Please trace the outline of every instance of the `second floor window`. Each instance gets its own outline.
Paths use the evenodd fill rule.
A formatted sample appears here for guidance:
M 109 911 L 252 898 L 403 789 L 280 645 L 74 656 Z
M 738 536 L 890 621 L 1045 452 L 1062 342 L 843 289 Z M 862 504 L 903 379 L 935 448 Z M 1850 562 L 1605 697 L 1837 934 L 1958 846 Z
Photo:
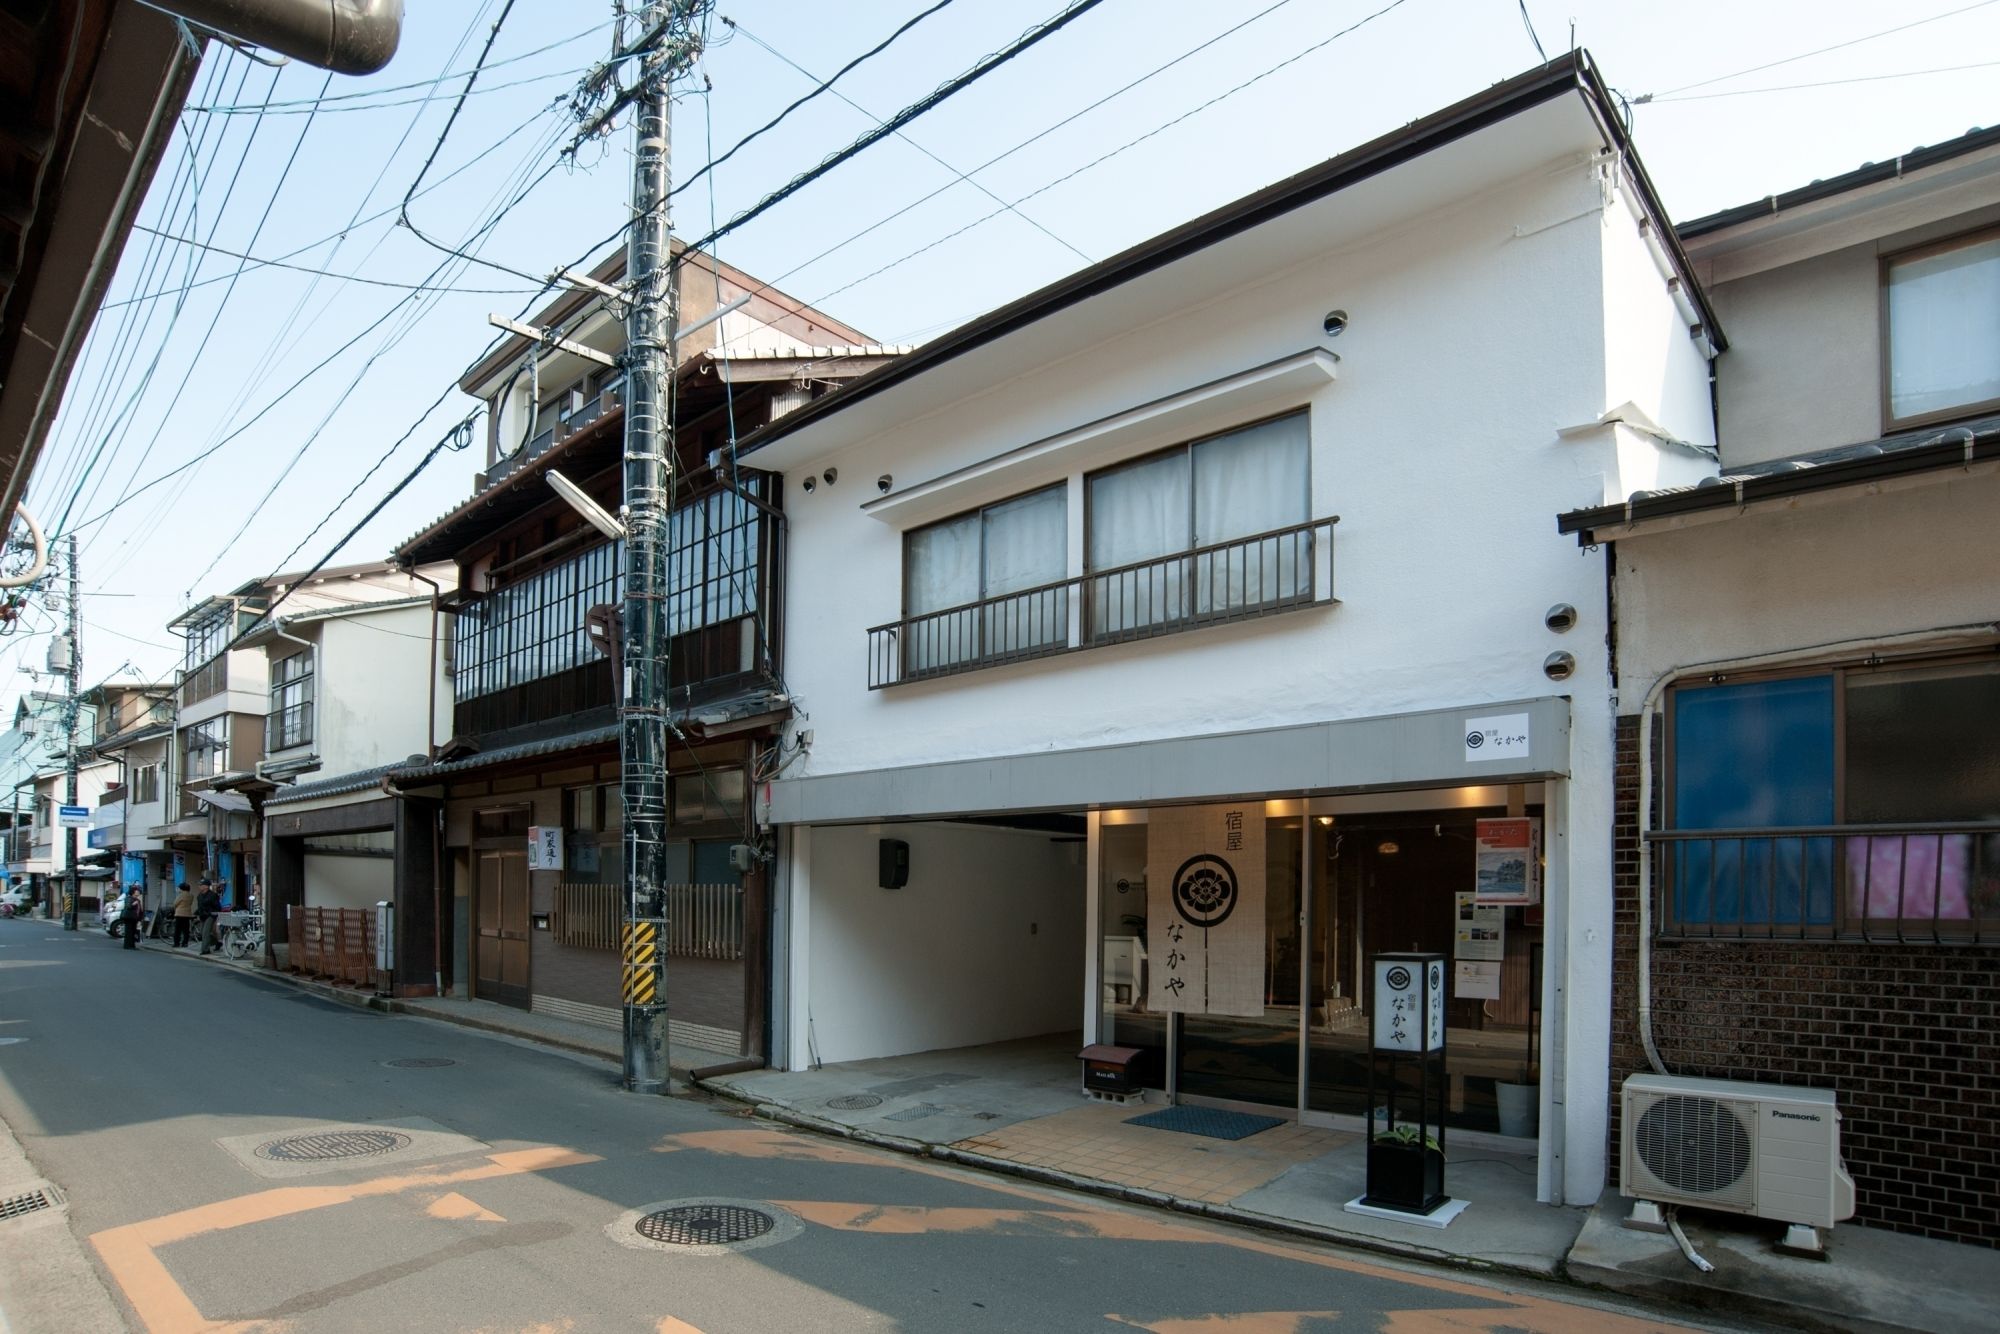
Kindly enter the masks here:
M 1194 441 L 1088 477 L 1089 633 L 1097 639 L 1144 635 L 1185 621 L 1283 604 L 1309 594 L 1312 578 L 1310 546 L 1292 536 L 1245 542 L 1308 522 L 1310 510 L 1308 413 L 1300 412 Z
M 191 781 L 223 773 L 227 767 L 229 732 L 227 716 L 192 725 L 184 733 L 184 780 Z
M 314 672 L 312 651 L 303 651 L 272 663 L 271 670 L 270 705 L 267 726 L 267 749 L 274 751 L 311 742 L 313 735 Z
M 1968 414 L 2000 406 L 2000 231 L 1989 231 L 1915 250 L 1889 259 L 1883 268 L 1886 291 L 1886 414 L 1890 428 Z
M 160 799 L 160 766 L 156 764 L 136 766 L 131 772 L 130 787 L 130 801 L 135 805 L 155 803 Z
M 985 658 L 1004 657 L 1068 640 L 1067 588 L 1057 586 L 1067 573 L 1067 491 L 1062 484 L 909 532 L 905 540 L 905 607 L 908 620 L 905 670 L 922 671 Z

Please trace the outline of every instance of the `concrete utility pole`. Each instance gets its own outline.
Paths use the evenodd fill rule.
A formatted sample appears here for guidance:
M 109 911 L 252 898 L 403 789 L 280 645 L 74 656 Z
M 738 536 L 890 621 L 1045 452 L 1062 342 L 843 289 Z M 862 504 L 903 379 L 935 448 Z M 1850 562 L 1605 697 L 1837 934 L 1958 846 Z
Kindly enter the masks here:
M 65 757 L 66 775 L 64 805 L 75 806 L 78 801 L 78 749 L 77 742 L 80 670 L 81 666 L 79 638 L 80 603 L 77 536 L 70 534 L 67 553 L 68 617 L 66 654 L 67 694 L 65 709 Z M 73 825 L 64 825 L 68 886 L 63 917 L 63 930 L 72 931 L 78 929 L 78 902 L 80 890 L 77 830 Z
M 627 264 L 629 299 L 624 454 L 625 585 L 622 613 L 621 773 L 627 894 L 623 939 L 624 1083 L 631 1092 L 671 1093 L 666 972 L 667 922 L 666 886 L 668 670 L 664 596 L 667 522 L 674 451 L 670 369 L 678 320 L 678 292 L 670 248 L 670 80 L 698 50 L 693 25 L 710 0 L 647 0 L 639 20 L 644 43 L 636 99 L 633 197 Z

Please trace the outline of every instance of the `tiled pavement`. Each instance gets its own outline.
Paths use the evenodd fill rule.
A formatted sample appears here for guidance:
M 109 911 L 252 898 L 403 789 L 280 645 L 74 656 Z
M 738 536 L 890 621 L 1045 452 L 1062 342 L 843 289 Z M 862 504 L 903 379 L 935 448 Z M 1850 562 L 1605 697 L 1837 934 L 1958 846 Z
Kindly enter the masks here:
M 1018 1123 L 958 1141 L 954 1147 L 1000 1159 L 1209 1203 L 1223 1203 L 1269 1182 L 1290 1169 L 1357 1140 L 1359 1136 L 1290 1122 L 1233 1142 L 1134 1125 L 1128 1121 L 1158 1108 L 1097 1104 Z

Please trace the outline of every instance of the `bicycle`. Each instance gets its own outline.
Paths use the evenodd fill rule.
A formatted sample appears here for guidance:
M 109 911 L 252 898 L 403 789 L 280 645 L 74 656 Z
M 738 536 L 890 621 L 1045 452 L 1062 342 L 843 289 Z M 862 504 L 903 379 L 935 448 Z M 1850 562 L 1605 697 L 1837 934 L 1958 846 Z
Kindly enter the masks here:
M 220 947 L 225 956 L 233 961 L 241 961 L 262 952 L 266 942 L 262 917 L 245 914 L 225 928 Z

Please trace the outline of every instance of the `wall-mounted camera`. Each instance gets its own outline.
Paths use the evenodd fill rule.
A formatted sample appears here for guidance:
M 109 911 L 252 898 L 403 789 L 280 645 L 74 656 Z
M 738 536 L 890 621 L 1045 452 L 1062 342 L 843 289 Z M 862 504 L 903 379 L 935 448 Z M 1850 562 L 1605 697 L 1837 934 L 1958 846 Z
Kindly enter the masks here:
M 824 483 L 830 486 L 836 483 L 838 476 L 838 470 L 829 466 L 822 474 L 822 479 Z
M 1571 630 L 1578 622 L 1578 613 L 1575 607 L 1566 603 L 1559 603 L 1550 607 L 1545 614 L 1545 625 L 1551 632 L 1562 633 Z
M 880 492 L 886 494 L 892 489 L 893 483 L 893 477 L 889 474 L 884 474 L 878 477 L 876 484 Z
M 816 489 L 817 481 L 812 475 L 806 475 L 801 482 L 801 488 L 805 493 L 810 494 Z
M 1562 681 L 1568 679 L 1576 670 L 1576 659 L 1570 653 L 1559 651 L 1550 654 L 1543 662 L 1543 672 L 1551 681 Z
M 1326 337 L 1337 337 L 1344 331 L 1348 323 L 1348 313 L 1344 310 L 1336 309 L 1328 312 L 1323 321 L 1323 331 Z

